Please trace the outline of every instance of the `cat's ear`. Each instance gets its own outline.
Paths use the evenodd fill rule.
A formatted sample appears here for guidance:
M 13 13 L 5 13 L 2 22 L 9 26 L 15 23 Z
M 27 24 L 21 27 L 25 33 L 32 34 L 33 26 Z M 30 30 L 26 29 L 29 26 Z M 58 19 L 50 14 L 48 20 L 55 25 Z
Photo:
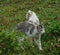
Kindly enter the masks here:
M 26 19 L 28 20 L 32 15 L 32 11 L 30 10 L 29 10 L 26 15 Z

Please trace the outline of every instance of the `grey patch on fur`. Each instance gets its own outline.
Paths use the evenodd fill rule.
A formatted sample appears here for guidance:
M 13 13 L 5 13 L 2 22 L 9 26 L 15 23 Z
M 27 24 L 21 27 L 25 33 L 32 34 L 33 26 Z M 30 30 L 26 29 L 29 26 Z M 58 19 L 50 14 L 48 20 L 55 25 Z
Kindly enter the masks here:
M 28 23 L 26 22 L 21 22 L 23 23 L 19 23 L 17 26 L 17 29 L 21 31 L 21 32 L 25 32 L 29 30 L 28 29 L 27 26 L 28 28 Z
M 22 32 L 26 32 L 30 31 L 30 33 L 31 35 L 33 31 L 35 27 L 35 26 L 31 24 L 26 21 L 24 22 L 23 22 L 17 25 L 17 29 L 21 31 Z

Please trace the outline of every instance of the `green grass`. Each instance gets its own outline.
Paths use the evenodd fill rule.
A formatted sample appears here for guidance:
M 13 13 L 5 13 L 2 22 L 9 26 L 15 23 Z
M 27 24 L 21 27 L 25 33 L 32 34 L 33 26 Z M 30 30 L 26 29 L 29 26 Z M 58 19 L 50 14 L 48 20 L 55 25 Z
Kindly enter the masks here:
M 19 55 L 17 54 L 24 55 L 60 55 L 60 0 L 23 0 L 25 1 L 21 0 L 0 0 L 0 55 Z M 36 12 L 36 13 L 40 20 L 44 23 L 46 32 L 44 33 L 46 34 L 42 35 L 42 39 L 41 39 L 42 41 L 43 51 L 40 51 L 35 44 L 34 46 L 32 42 L 31 44 L 31 39 L 29 38 L 25 40 L 22 44 L 18 45 L 19 44 L 17 40 L 17 38 L 24 36 L 27 36 L 23 33 L 21 33 L 17 30 L 16 29 L 16 25 L 20 22 L 24 21 L 26 19 L 25 17 L 26 13 L 28 10 L 32 10 L 32 11 Z

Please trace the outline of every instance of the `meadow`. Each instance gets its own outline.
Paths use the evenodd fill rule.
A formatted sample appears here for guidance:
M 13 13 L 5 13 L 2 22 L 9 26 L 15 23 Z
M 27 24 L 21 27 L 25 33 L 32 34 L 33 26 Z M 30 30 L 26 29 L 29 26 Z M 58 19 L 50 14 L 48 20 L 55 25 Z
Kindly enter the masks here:
M 60 0 L 0 0 L 0 55 L 60 55 Z M 43 50 L 41 52 L 36 45 L 32 43 L 30 38 L 29 37 L 23 41 L 23 42 L 19 44 L 18 39 L 21 38 L 23 37 L 21 36 L 28 37 L 23 33 L 19 32 L 16 28 L 17 24 L 20 22 L 22 22 L 26 20 L 26 16 L 25 16 L 27 11 L 30 10 L 34 11 L 37 15 L 39 19 L 39 20 L 43 22 L 45 27 L 45 34 L 41 36 L 43 37 L 41 38 Z

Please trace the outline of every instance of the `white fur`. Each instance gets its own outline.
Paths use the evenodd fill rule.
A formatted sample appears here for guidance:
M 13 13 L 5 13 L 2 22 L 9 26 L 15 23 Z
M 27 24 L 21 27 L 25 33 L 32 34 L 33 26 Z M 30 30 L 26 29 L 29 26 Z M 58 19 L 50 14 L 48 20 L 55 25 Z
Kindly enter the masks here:
M 29 10 L 26 15 L 27 20 L 28 18 L 28 23 L 30 21 L 32 21 L 34 25 L 39 25 L 39 20 L 35 12 L 34 12 L 30 10 Z M 30 17 L 28 17 L 28 16 L 29 16 Z

